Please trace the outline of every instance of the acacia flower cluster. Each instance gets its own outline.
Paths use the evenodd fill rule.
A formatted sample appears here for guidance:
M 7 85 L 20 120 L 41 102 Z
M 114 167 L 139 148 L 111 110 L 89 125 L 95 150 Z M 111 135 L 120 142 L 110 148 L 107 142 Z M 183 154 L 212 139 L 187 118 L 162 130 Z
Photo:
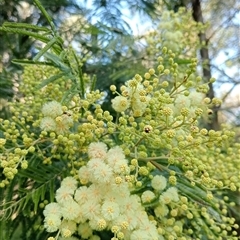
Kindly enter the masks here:
M 22 208 L 31 222 L 33 218 L 31 214 L 38 214 L 45 205 L 44 221 L 40 218 L 34 223 L 34 227 L 43 223 L 48 233 L 56 235 L 47 240 L 111 239 L 116 240 L 154 239 L 161 240 L 223 239 L 237 240 L 239 225 L 231 214 L 238 203 L 231 196 L 240 192 L 240 162 L 239 155 L 240 144 L 234 142 L 234 132 L 224 125 L 220 131 L 211 130 L 201 127 L 202 119 L 208 119 L 212 108 L 221 104 L 220 99 L 204 97 L 209 88 L 207 83 L 196 75 L 196 49 L 188 48 L 195 40 L 202 27 L 194 25 L 192 21 L 188 23 L 190 15 L 181 10 L 177 13 L 164 13 L 161 23 L 166 29 L 159 35 L 155 32 L 150 34 L 148 51 L 156 58 L 156 67 L 148 69 L 141 77 L 138 73 L 119 88 L 111 84 L 110 90 L 117 95 L 112 101 L 112 107 L 118 114 L 106 110 L 102 104 L 104 94 L 98 90 L 92 91 L 89 76 L 79 74 L 75 80 L 81 77 L 86 89 L 79 90 L 79 84 L 72 80 L 73 75 L 69 79 L 62 77 L 47 85 L 39 91 L 35 91 L 36 84 L 42 86 L 45 81 L 53 76 L 62 76 L 62 72 L 58 69 L 48 66 L 26 66 L 23 75 L 23 82 L 20 88 L 23 98 L 8 105 L 12 115 L 10 119 L 0 119 L 0 166 L 3 178 L 0 183 L 1 190 L 5 188 L 13 190 L 11 199 L 8 192 L 6 201 L 13 199 L 14 204 L 6 204 L 5 213 L 13 209 L 14 219 L 19 217 Z M 54 186 L 59 184 L 59 179 L 62 179 L 60 188 L 56 192 L 54 203 Z M 79 67 L 76 61 L 70 72 L 74 74 Z M 17 193 L 17 189 L 25 189 L 24 194 Z M 33 212 L 31 198 L 34 202 L 34 213 Z M 74 62 L 74 56 L 67 57 Z M 185 52 L 189 57 L 183 59 Z M 69 88 L 68 94 L 64 93 Z
M 52 101 L 45 104 L 44 105 L 42 109 L 42 112 L 44 116 L 41 121 L 40 126 L 42 130 L 49 131 L 54 131 L 58 133 L 59 134 L 64 134 L 69 128 L 73 123 L 72 114 L 70 111 L 65 111 L 63 112 L 61 104 L 55 101 Z
M 119 112 L 123 112 L 129 108 L 130 107 L 131 108 L 133 112 L 133 116 L 138 117 L 142 116 L 147 106 L 150 99 L 145 88 L 142 84 L 141 81 L 142 81 L 142 77 L 141 76 L 137 74 L 132 80 L 127 81 L 125 85 L 121 87 L 121 94 L 123 95 L 117 96 L 113 99 L 112 100 L 112 106 L 115 111 Z M 113 91 L 115 88 L 115 86 L 113 86 Z
M 56 203 L 51 203 L 47 205 L 44 211 L 45 218 L 44 225 L 48 232 L 60 231 L 62 236 L 66 238 L 71 236 L 76 233 L 84 239 L 93 239 L 94 231 L 111 230 L 114 235 L 112 239 L 153 240 L 159 240 L 157 229 L 153 221 L 150 221 L 146 212 L 141 203 L 150 202 L 152 199 L 147 191 L 142 194 L 141 198 L 138 195 L 131 194 L 129 184 L 127 177 L 130 173 L 130 169 L 127 161 L 121 148 L 117 146 L 107 151 L 107 145 L 101 142 L 91 143 L 88 149 L 89 160 L 87 164 L 79 169 L 79 178 L 82 186 L 77 187 L 77 182 L 74 178 L 70 177 L 63 179 L 61 186 L 56 193 Z M 162 196 L 162 202 L 171 201 L 171 198 L 178 198 L 177 193 L 174 189 L 169 188 Z M 166 178 L 155 177 L 152 181 L 155 188 L 160 189 L 166 187 Z

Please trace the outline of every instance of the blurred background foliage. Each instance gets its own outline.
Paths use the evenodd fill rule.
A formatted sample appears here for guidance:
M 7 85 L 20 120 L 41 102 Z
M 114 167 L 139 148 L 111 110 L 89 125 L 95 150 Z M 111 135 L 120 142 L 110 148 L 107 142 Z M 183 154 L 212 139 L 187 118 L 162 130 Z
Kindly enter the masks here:
M 118 86 L 138 73 L 142 75 L 151 65 L 153 56 L 149 54 L 147 38 L 150 32 L 156 30 L 164 9 L 172 10 L 177 13 L 181 7 L 185 7 L 191 11 L 194 21 L 207 24 L 207 28 L 199 34 L 199 51 L 197 55 L 200 63 L 199 71 L 205 80 L 216 76 L 217 82 L 210 87 L 209 98 L 220 97 L 224 103 L 217 109 L 213 109 L 214 114 L 211 122 L 206 122 L 207 128 L 219 129 L 221 123 L 228 122 L 234 127 L 240 127 L 240 98 L 238 85 L 240 84 L 240 5 L 239 1 L 233 0 L 226 1 L 222 0 L 212 0 L 208 1 L 202 0 L 125 0 L 41 0 L 42 4 L 53 19 L 62 38 L 65 46 L 71 45 L 76 51 L 83 62 L 83 72 L 97 79 L 96 88 L 106 92 L 106 98 L 103 104 L 105 109 L 111 110 L 109 102 L 112 97 L 108 87 L 113 83 Z M 0 30 L 0 116 L 7 119 L 10 114 L 7 107 L 7 102 L 15 98 L 19 94 L 18 89 L 21 79 L 22 67 L 11 62 L 14 59 L 32 59 L 41 47 L 41 43 L 25 35 L 9 34 Z M 5 22 L 29 23 L 40 26 L 49 26 L 46 20 L 39 11 L 30 0 L 21 1 L 17 0 L 0 0 L 0 27 Z M 40 231 L 37 237 L 35 228 L 28 229 L 28 219 L 23 220 L 26 213 L 22 212 L 20 217 L 22 220 L 21 225 L 12 225 L 12 229 L 8 229 L 10 239 L 43 239 Z M 33 215 L 36 230 L 41 223 L 41 219 Z M 233 196 L 238 202 L 240 196 Z M 5 229 L 3 221 L 0 229 Z M 239 135 L 238 128 L 236 128 L 237 138 Z M 146 22 L 149 29 L 143 27 Z M 14 189 L 8 189 L 9 193 Z

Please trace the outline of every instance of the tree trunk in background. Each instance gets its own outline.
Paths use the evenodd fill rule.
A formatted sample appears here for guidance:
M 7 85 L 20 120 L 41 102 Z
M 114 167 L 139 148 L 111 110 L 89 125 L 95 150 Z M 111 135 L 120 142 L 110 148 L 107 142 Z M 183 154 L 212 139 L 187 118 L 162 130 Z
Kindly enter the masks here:
M 201 48 L 200 51 L 201 58 L 202 62 L 203 76 L 205 80 L 205 81 L 210 79 L 212 77 L 211 72 L 210 60 L 209 56 L 208 45 L 208 40 L 205 33 L 200 33 L 199 35 L 200 41 L 201 43 L 205 42 L 207 44 Z M 193 19 L 197 22 L 199 22 L 204 23 L 202 13 L 201 4 L 200 0 L 191 0 L 192 8 L 192 13 Z M 210 129 L 218 130 L 220 128 L 218 120 L 218 108 L 213 108 L 213 114 L 209 123 L 207 123 L 207 127 Z M 212 83 L 210 83 L 209 86 L 209 91 L 207 94 L 207 98 L 208 96 L 211 100 L 214 96 L 214 92 Z

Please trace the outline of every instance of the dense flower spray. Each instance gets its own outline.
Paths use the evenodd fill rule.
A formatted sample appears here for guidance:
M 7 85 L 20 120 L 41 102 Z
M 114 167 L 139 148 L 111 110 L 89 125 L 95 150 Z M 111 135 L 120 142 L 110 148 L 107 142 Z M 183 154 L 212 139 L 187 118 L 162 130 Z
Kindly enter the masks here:
M 57 203 L 51 203 L 47 205 L 44 211 L 45 219 L 45 228 L 50 232 L 60 231 L 63 237 L 74 235 L 78 228 L 78 235 L 85 239 L 94 236 L 92 231 L 101 231 L 105 229 L 111 230 L 116 238 L 123 236 L 119 239 L 158 239 L 158 231 L 155 223 L 149 219 L 141 204 L 141 200 L 137 195 L 131 194 L 131 189 L 128 178 L 130 171 L 128 164 L 122 149 L 118 147 L 114 147 L 107 151 L 107 146 L 101 142 L 89 144 L 88 152 L 89 160 L 86 166 L 79 169 L 79 178 L 80 182 L 85 184 L 77 188 L 77 182 L 74 178 L 70 177 L 63 179 L 61 186 L 56 193 L 56 197 Z M 142 197 L 143 203 L 147 201 L 143 199 L 148 198 L 147 202 L 151 202 L 147 196 L 147 192 L 143 192 Z M 71 222 L 67 229 L 66 221 Z M 166 183 L 166 178 L 162 177 L 164 182 Z M 148 227 L 152 231 L 145 231 Z M 86 228 L 90 229 L 87 232 Z M 170 196 L 173 194 L 167 194 Z
M 197 64 L 196 51 L 186 48 L 202 27 L 189 22 L 189 15 L 181 10 L 177 13 L 169 12 L 163 13 L 161 24 L 168 28 L 159 36 L 154 32 L 150 34 L 148 51 L 156 58 L 156 64 L 142 75 L 136 74 L 118 89 L 113 84 L 110 89 L 115 96 L 111 102 L 114 113 L 104 110 L 102 104 L 105 94 L 97 90 L 93 91 L 89 83 L 91 79 L 85 74 L 79 74 L 76 79 L 81 77 L 86 87 L 85 91 L 79 91 L 79 83 L 65 77 L 60 77 L 53 83 L 48 84 L 39 91 L 35 91 L 36 84 L 41 86 L 45 79 L 52 80 L 51 76 L 62 76 L 56 68 L 48 66 L 27 66 L 24 71 L 23 84 L 19 87 L 24 97 L 8 105 L 12 118 L 7 120 L 0 119 L 1 132 L 0 145 L 1 189 L 8 188 L 20 192 L 12 194 L 13 203 L 7 203 L 4 209 L 5 217 L 10 209 L 16 218 L 22 209 L 27 216 L 39 216 L 38 221 L 34 226 L 39 232 L 43 231 L 42 225 L 49 236 L 47 240 L 77 240 L 81 239 L 98 240 L 141 240 L 189 240 L 212 239 L 221 240 L 225 239 L 238 240 L 237 231 L 239 227 L 232 213 L 237 202 L 230 195 L 240 191 L 240 162 L 239 158 L 240 144 L 234 142 L 234 134 L 227 125 L 218 131 L 206 129 L 202 124 L 202 119 L 207 119 L 212 107 L 220 107 L 221 101 L 216 98 L 210 99 L 205 97 L 209 85 L 197 75 L 196 68 Z M 183 59 L 183 53 L 187 53 L 187 59 Z M 69 51 L 68 58 L 74 60 Z M 76 71 L 76 61 L 72 70 Z M 43 210 L 44 219 L 40 218 Z M 184 31 L 180 32 L 182 24 Z M 65 94 L 67 88 L 69 95 Z

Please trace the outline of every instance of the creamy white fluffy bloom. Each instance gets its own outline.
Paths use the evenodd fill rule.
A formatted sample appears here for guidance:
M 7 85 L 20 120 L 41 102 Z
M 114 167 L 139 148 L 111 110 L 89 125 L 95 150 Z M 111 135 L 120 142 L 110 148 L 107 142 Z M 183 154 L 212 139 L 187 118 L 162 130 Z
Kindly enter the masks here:
M 128 187 L 128 183 L 124 182 L 120 184 L 111 183 L 109 184 L 105 187 L 104 199 L 107 200 L 114 201 L 119 204 L 120 208 L 122 206 L 124 207 L 126 203 L 127 203 L 130 196 L 130 192 Z
M 149 223 L 148 215 L 147 214 L 144 208 L 139 208 L 137 214 L 135 214 L 135 217 L 137 221 L 137 225 L 139 228 L 143 228 L 143 226 L 147 224 L 148 223 Z
M 71 177 L 67 177 L 63 179 L 61 183 L 61 187 L 65 187 L 73 190 L 74 192 L 77 188 L 77 180 L 75 178 Z
M 42 119 L 40 123 L 40 128 L 45 131 L 55 131 L 56 129 L 56 123 L 53 118 L 49 117 L 46 117 L 42 118 Z
M 176 202 L 179 201 L 178 192 L 177 193 L 177 188 L 173 187 L 168 188 L 162 195 L 161 194 L 159 201 L 160 199 L 160 203 L 168 204 L 172 201 Z
M 149 190 L 147 190 L 143 192 L 141 196 L 142 202 L 145 203 L 149 203 L 155 198 L 155 194 L 151 191 Z
M 141 230 L 137 229 L 139 230 L 135 230 L 131 233 L 130 240 L 152 240 L 148 235 L 148 233 L 146 231 L 142 230 Z
M 77 225 L 75 221 L 63 220 L 60 227 L 59 228 L 61 231 L 62 236 L 65 237 L 70 237 L 77 229 Z
M 168 188 L 166 192 L 171 195 L 171 197 L 172 201 L 176 202 L 179 201 L 178 191 L 176 187 L 172 187 Z
M 44 222 L 44 228 L 45 228 L 47 232 L 54 232 L 58 230 L 60 226 L 61 222 L 61 220 L 59 216 L 55 215 L 47 215 L 49 216 L 45 217 Z
M 107 156 L 105 157 L 107 157 L 106 161 L 107 161 L 109 165 L 113 164 L 117 161 L 121 159 L 125 159 L 125 156 L 123 151 L 121 147 L 117 146 L 114 147 L 108 150 L 110 151 L 107 152 Z
M 107 164 L 112 168 L 113 168 L 114 173 L 121 174 L 129 174 L 130 170 L 128 165 L 128 161 L 125 158 L 125 156 L 123 150 L 118 146 L 115 147 L 110 149 L 107 154 L 106 159 Z
M 60 218 L 61 218 L 62 214 L 61 213 L 61 208 L 59 204 L 57 203 L 53 203 L 55 202 L 51 203 L 50 203 L 47 205 L 46 206 L 43 212 L 44 216 L 47 217 L 49 215 L 54 215 Z
M 141 226 L 141 230 L 143 230 L 148 233 L 148 238 L 152 240 L 158 240 L 158 232 L 156 227 L 152 222 L 148 221 L 146 222 Z
M 90 181 L 94 183 L 106 183 L 110 182 L 111 178 L 113 178 L 113 174 L 112 170 L 109 166 L 99 159 L 91 159 L 87 164 L 87 168 L 89 169 L 89 173 L 91 171 Z
M 62 207 L 62 215 L 64 219 L 69 220 L 73 220 L 78 217 L 79 214 L 81 210 L 80 206 L 73 200 L 69 201 L 66 201 L 64 205 Z
M 167 181 L 165 177 L 161 175 L 155 175 L 151 181 L 151 184 L 154 189 L 160 191 L 165 189 L 167 184 Z
M 102 185 L 103 184 L 93 184 L 89 186 L 88 189 L 88 198 L 93 199 L 94 199 L 99 202 L 101 201 L 103 197 L 107 192 L 108 191 L 104 188 L 103 190 Z
M 92 236 L 93 231 L 89 225 L 88 223 L 82 223 L 84 224 L 80 224 L 78 227 L 78 233 L 83 239 L 87 239 L 91 236 Z
M 56 198 L 57 202 L 61 204 L 62 205 L 66 204 L 65 203 L 65 202 L 70 201 L 73 199 L 72 196 L 74 192 L 72 189 L 69 189 L 65 187 L 63 187 L 59 188 L 56 192 Z
M 137 227 L 138 223 L 136 219 L 134 214 L 136 213 L 132 212 L 123 212 L 123 214 L 120 214 L 119 217 L 116 218 L 113 222 L 114 225 L 118 225 L 118 226 L 122 224 L 124 222 L 126 222 L 127 226 L 127 229 L 131 231 L 135 229 Z
M 52 102 L 45 103 L 42 108 L 42 112 L 44 116 L 53 117 L 51 118 L 56 118 L 58 116 L 62 115 L 63 113 L 61 104 L 55 101 L 50 101 Z
M 135 195 L 130 195 L 126 202 L 124 204 L 125 212 L 135 213 L 136 212 L 140 209 L 138 208 L 141 207 L 141 200 L 139 196 Z
M 162 203 L 160 203 L 154 210 L 155 215 L 159 218 L 165 217 L 169 212 L 169 210 L 167 206 L 168 205 L 166 205 Z
M 101 217 L 101 206 L 99 202 L 95 201 L 95 199 L 87 199 L 89 200 L 85 203 L 81 205 L 81 210 L 82 208 L 83 215 L 85 218 L 90 220 L 93 219 L 99 218 L 100 215 Z
M 148 103 L 150 99 L 149 97 L 146 97 L 146 101 L 145 102 L 141 102 L 139 98 L 136 98 L 133 102 L 132 100 L 131 105 L 132 107 L 134 116 L 138 117 L 142 116 L 146 109 L 148 105 Z
M 69 129 L 73 122 L 72 117 L 70 116 L 66 116 L 65 114 L 61 116 L 57 116 L 59 117 L 55 118 L 56 126 L 55 132 L 58 134 L 62 134 L 66 133 Z
M 100 218 L 101 216 L 97 217 L 96 217 L 92 219 L 88 222 L 90 227 L 95 230 L 100 231 L 101 231 L 107 227 L 108 226 L 106 220 L 102 218 Z
M 116 219 L 119 216 L 120 212 L 119 207 L 117 203 L 110 201 L 104 201 L 104 202 L 101 208 L 101 212 L 104 218 L 109 221 Z
M 94 142 L 90 144 L 88 148 L 88 154 L 89 158 L 98 158 L 104 160 L 106 156 L 107 152 L 107 147 L 105 143 L 99 142 Z
M 130 104 L 129 100 L 125 97 L 121 96 L 119 96 L 115 97 L 114 99 L 112 99 L 111 103 L 112 101 L 112 106 L 115 111 L 118 112 L 124 112 L 130 105 Z
M 83 187 L 78 188 L 75 193 L 74 198 L 78 203 L 79 205 L 83 204 L 88 201 L 89 197 L 89 191 L 87 187 L 85 186 L 81 186 Z
M 89 182 L 90 180 L 91 173 L 90 172 L 86 166 L 82 166 L 79 170 L 78 174 L 79 178 L 80 179 L 82 184 L 85 184 Z

